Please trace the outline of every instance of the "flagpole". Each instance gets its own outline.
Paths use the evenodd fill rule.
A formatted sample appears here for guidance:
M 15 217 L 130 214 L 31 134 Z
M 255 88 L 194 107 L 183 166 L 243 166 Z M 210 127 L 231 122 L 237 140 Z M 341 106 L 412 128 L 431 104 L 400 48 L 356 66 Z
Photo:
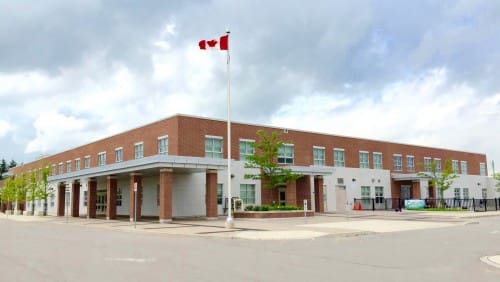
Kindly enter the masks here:
M 231 184 L 231 132 L 230 109 L 230 57 L 229 48 L 227 48 L 227 107 L 227 161 L 228 159 L 227 168 L 227 172 L 228 194 L 228 214 L 225 226 L 228 228 L 234 228 L 234 223 L 232 213 L 232 207 Z M 227 29 L 226 33 L 228 37 L 229 42 L 229 37 L 230 31 Z

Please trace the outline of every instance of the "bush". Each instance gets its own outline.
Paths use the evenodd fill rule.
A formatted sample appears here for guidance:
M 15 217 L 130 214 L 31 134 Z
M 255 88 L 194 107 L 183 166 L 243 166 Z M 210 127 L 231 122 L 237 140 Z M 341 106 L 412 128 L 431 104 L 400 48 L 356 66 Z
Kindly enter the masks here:
M 271 205 L 270 210 L 280 210 L 284 211 L 293 210 L 301 210 L 303 209 L 295 206 L 288 206 L 284 205 L 286 206 L 272 206 Z
M 251 205 L 247 205 L 244 210 L 247 211 L 252 211 L 253 210 L 253 206 Z
M 269 211 L 270 210 L 269 206 L 265 205 L 262 205 L 261 207 L 261 211 Z
M 253 207 L 253 211 L 260 211 L 260 209 L 261 211 L 260 206 L 257 205 Z

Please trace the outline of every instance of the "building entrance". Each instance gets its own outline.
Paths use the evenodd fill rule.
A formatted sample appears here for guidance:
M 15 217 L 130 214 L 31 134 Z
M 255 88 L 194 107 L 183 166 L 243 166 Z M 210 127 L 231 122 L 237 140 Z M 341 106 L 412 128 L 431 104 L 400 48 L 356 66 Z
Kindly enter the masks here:
M 107 198 L 107 194 L 106 190 L 99 190 L 97 191 L 96 206 L 96 215 L 104 216 L 106 213 Z

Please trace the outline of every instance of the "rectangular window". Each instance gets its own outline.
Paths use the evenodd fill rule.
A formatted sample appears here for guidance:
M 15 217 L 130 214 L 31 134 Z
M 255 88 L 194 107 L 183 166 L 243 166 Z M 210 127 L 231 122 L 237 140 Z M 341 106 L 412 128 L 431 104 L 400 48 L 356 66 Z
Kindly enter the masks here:
M 84 159 L 84 166 L 86 169 L 90 168 L 90 160 L 91 162 L 90 156 L 86 156 Z
M 411 172 L 415 170 L 414 161 L 414 156 L 410 155 L 407 155 L 406 158 L 406 167 L 407 171 Z
M 435 168 L 436 173 L 440 173 L 442 171 L 442 167 L 441 164 L 442 166 L 441 159 L 439 158 L 434 158 Z
M 464 175 L 468 174 L 467 169 L 467 161 L 461 161 L 461 174 L 465 174 Z
M 369 152 L 363 151 L 359 151 L 359 160 L 360 168 L 369 168 Z
M 80 169 L 80 159 L 78 158 L 79 159 L 75 159 L 75 171 L 79 171 Z
M 253 184 L 240 184 L 240 197 L 242 200 L 244 204 L 255 204 L 255 185 Z
M 158 137 L 158 154 L 168 154 L 168 136 L 160 136 L 162 137 Z
M 458 174 L 459 172 L 459 165 L 458 160 L 452 160 L 452 167 L 453 173 Z
M 366 207 L 370 206 L 371 202 L 371 191 L 370 186 L 361 186 L 361 198 L 362 204 L 365 208 Z
M 469 189 L 467 188 L 463 188 L 462 192 L 463 196 L 463 199 L 469 199 Z
M 54 163 L 51 167 L 51 176 L 57 175 L 56 174 L 56 166 Z
M 56 196 L 52 195 L 50 197 L 50 207 L 54 207 L 55 205 L 55 197 Z
M 63 163 L 61 163 L 63 162 L 59 163 L 58 168 L 59 175 L 62 174 L 63 174 Z
M 383 169 L 383 166 L 382 153 L 378 152 L 373 152 L 373 168 L 376 169 Z
M 480 163 L 480 175 L 482 176 L 486 176 L 486 167 L 485 163 Z
M 223 184 L 217 184 L 217 201 L 218 205 L 222 205 L 223 199 Z
M 334 166 L 337 167 L 345 167 L 345 154 L 344 149 L 339 149 L 335 148 L 334 151 Z
M 325 148 L 323 147 L 318 147 L 314 146 L 313 149 L 313 153 L 314 165 L 317 166 L 325 166 Z
M 115 149 L 115 161 L 116 163 L 124 161 L 123 160 L 123 148 L 121 147 Z
M 454 188 L 454 198 L 456 199 L 460 199 L 460 188 Z
M 122 190 L 121 188 L 117 188 L 116 201 L 116 206 L 122 206 Z
M 394 170 L 397 171 L 402 171 L 402 155 L 398 154 L 393 154 L 393 160 Z
M 251 140 L 246 140 L 240 139 L 239 143 L 240 161 L 242 161 L 246 160 L 247 156 L 255 155 L 254 154 L 254 146 L 255 141 Z
M 218 159 L 222 159 L 223 157 L 223 149 L 222 144 L 223 140 L 222 137 L 212 136 L 206 136 L 205 139 L 205 157 L 210 158 Z
M 144 144 L 143 142 L 139 142 L 134 144 L 135 158 L 135 159 L 139 159 L 144 157 Z
M 375 189 L 375 202 L 378 204 L 382 204 L 384 201 L 384 187 L 378 186 L 376 186 Z
M 278 164 L 293 164 L 294 160 L 294 145 L 292 144 L 285 144 L 279 148 L 278 151 Z
M 83 205 L 86 206 L 87 206 L 88 196 L 88 191 L 84 191 L 83 197 L 84 195 L 84 201 Z
M 100 152 L 102 153 L 98 153 L 98 166 L 104 166 L 106 163 L 106 152 Z
M 432 172 L 432 168 L 431 164 L 432 160 L 430 157 L 424 157 L 424 171 L 427 172 Z
M 71 161 L 67 161 L 66 164 L 66 171 L 67 173 L 71 172 Z
M 488 195 L 487 194 L 487 190 L 488 189 L 484 188 L 482 190 L 482 197 L 483 199 L 487 199 Z

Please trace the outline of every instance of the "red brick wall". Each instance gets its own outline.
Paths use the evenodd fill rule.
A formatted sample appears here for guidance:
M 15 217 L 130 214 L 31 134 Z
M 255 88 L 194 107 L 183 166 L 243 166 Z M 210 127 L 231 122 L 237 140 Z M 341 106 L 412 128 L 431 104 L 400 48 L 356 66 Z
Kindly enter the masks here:
M 68 160 L 72 160 L 72 167 L 74 171 L 74 159 L 80 158 L 82 170 L 84 165 L 84 156 L 91 155 L 91 167 L 97 166 L 97 154 L 103 151 L 107 153 L 107 163 L 113 163 L 115 158 L 114 151 L 116 147 L 123 147 L 123 161 L 134 159 L 134 143 L 144 141 L 144 156 L 151 156 L 157 154 L 157 137 L 169 134 L 169 155 L 204 157 L 205 153 L 204 149 L 205 135 L 223 136 L 223 153 L 226 158 L 226 122 L 221 120 L 214 120 L 184 116 L 176 116 L 128 131 L 36 161 L 14 169 L 15 174 L 32 169 L 41 167 L 42 165 L 63 163 L 64 170 Z M 392 154 L 401 154 L 403 158 L 403 173 L 406 173 L 405 155 L 414 155 L 416 169 L 423 161 L 424 157 L 441 158 L 443 167 L 446 159 L 466 160 L 468 164 L 468 173 L 478 175 L 480 162 L 486 163 L 486 158 L 484 154 L 471 153 L 378 141 L 331 135 L 290 130 L 284 134 L 282 129 L 250 125 L 232 122 L 232 159 L 239 159 L 239 138 L 257 140 L 256 130 L 263 129 L 269 132 L 277 130 L 283 133 L 282 140 L 294 144 L 294 164 L 308 166 L 313 164 L 313 146 L 321 146 L 325 147 L 326 166 L 333 166 L 333 148 L 343 148 L 345 152 L 346 167 L 359 167 L 359 151 L 370 151 L 370 167 L 373 167 L 373 152 L 381 152 L 383 156 L 383 168 L 393 170 Z

